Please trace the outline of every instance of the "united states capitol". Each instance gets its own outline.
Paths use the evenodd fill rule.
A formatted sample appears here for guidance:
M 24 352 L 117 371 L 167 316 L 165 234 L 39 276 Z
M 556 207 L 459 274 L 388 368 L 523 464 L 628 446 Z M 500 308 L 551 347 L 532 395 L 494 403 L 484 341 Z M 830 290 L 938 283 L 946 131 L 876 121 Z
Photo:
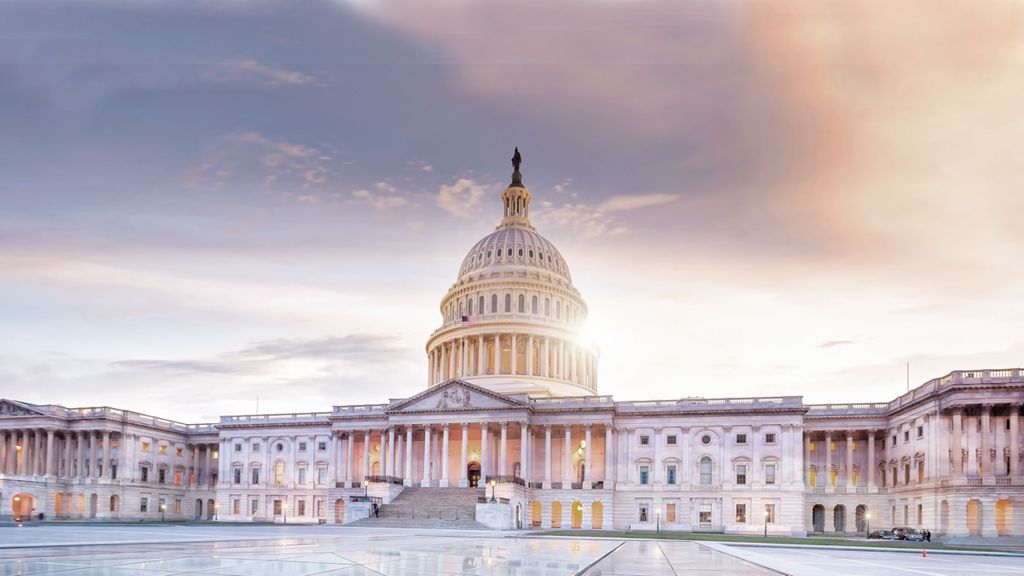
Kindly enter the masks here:
M 188 424 L 110 407 L 71 408 L 6 399 L 0 403 L 0 517 L 10 519 L 201 519 L 211 521 L 510 528 L 631 529 L 796 535 L 815 533 L 863 533 L 869 527 L 909 526 L 951 536 L 1024 535 L 1024 478 L 1021 471 L 1021 406 L 1024 401 L 1024 369 L 971 369 L 936 377 L 898 397 L 865 404 L 805 404 L 801 396 L 714 398 L 689 395 L 704 391 L 681 387 L 685 397 L 654 401 L 616 400 L 599 392 L 599 351 L 579 337 L 589 311 L 559 250 L 536 230 L 529 217 L 532 195 L 522 181 L 517 150 L 512 183 L 500 194 L 501 223 L 471 248 L 440 305 L 441 324 L 426 341 L 426 389 L 412 397 L 369 405 L 338 405 L 311 413 L 222 416 L 217 423 Z

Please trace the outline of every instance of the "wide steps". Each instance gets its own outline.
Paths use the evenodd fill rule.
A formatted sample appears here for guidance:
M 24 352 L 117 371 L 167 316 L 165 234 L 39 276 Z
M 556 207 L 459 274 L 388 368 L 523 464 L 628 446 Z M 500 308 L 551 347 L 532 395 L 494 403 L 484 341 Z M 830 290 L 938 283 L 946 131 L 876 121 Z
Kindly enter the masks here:
M 381 505 L 376 516 L 354 522 L 349 525 L 356 526 L 399 527 L 474 529 L 487 529 L 475 520 L 475 511 L 478 498 L 485 495 L 485 488 L 431 488 L 407 487 L 389 504 Z

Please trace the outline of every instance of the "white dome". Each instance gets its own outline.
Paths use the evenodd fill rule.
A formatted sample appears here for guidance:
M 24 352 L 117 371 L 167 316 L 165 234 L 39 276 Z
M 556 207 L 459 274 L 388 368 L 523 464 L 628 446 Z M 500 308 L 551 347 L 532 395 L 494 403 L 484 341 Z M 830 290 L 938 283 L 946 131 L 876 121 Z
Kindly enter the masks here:
M 463 260 L 459 273 L 460 278 L 473 273 L 488 271 L 495 268 L 512 267 L 529 267 L 543 269 L 560 276 L 567 282 L 571 282 L 571 276 L 566 262 L 556 247 L 539 233 L 521 226 L 508 226 L 499 228 L 476 243 Z

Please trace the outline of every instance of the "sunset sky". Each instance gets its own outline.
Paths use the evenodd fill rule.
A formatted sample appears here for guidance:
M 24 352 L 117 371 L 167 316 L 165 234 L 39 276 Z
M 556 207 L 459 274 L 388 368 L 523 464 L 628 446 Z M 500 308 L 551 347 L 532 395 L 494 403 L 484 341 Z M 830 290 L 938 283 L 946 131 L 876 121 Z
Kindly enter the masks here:
M 1024 367 L 1024 2 L 525 1 L 124 1 L 6 1 L 0 12 L 0 397 L 70 406 L 109 405 L 196 423 L 238 413 L 268 412 L 324 411 L 336 404 L 380 402 L 420 392 L 426 385 L 425 339 L 441 322 L 438 305 L 471 245 L 496 225 L 514 146 L 521 148 L 533 222 L 561 250 L 590 309 L 588 332 L 601 347 L 600 390 L 621 400 L 694 396 L 803 395 L 806 402 L 886 401 L 905 391 L 908 361 L 912 386 L 957 369 Z

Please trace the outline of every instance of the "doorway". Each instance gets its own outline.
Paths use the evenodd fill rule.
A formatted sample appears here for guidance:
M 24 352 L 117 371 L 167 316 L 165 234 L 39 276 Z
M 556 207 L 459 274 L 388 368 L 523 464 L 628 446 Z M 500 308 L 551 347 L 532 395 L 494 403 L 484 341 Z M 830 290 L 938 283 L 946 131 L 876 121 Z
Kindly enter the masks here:
M 812 507 L 812 531 L 819 533 L 824 532 L 825 514 L 824 506 L 819 504 Z
M 469 487 L 479 487 L 481 472 L 480 462 L 470 462 L 467 467 L 467 474 L 469 481 Z
M 18 493 L 13 496 L 11 503 L 12 514 L 16 522 L 26 521 L 31 520 L 35 509 L 35 500 L 32 495 L 25 493 Z

